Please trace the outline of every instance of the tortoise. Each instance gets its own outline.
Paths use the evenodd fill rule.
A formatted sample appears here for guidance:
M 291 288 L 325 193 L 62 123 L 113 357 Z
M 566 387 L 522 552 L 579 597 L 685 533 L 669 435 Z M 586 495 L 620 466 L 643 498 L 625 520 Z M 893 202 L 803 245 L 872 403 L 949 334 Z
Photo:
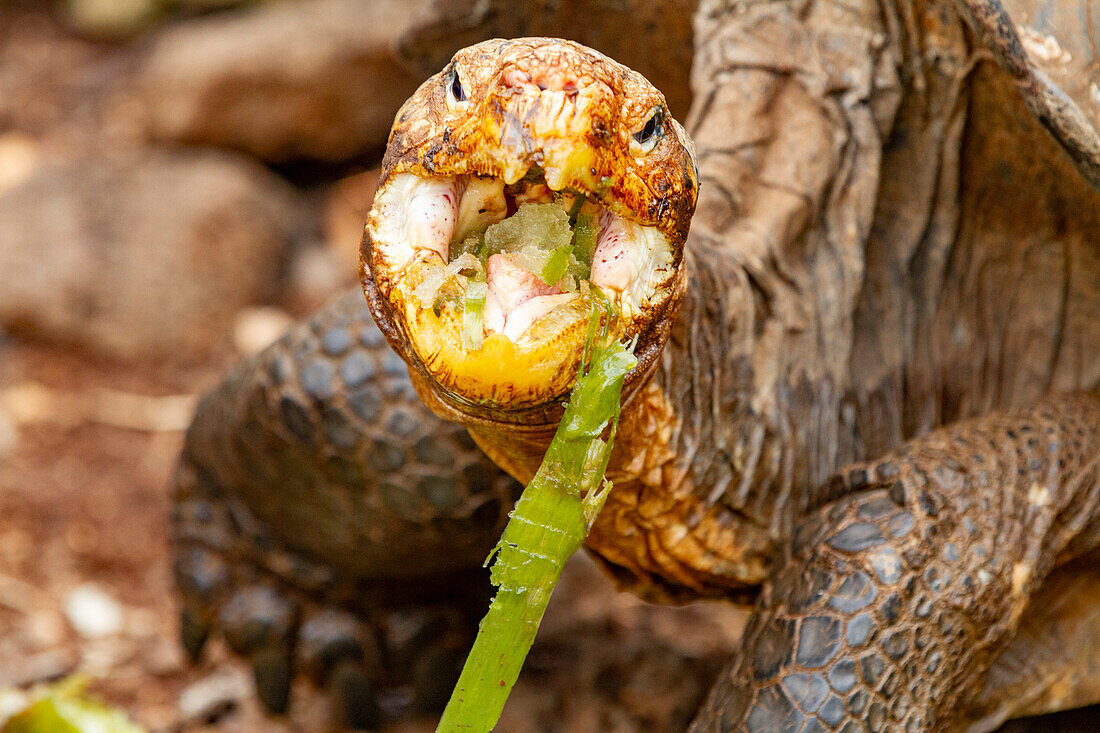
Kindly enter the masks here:
M 610 476 L 615 485 L 586 546 L 619 585 L 658 602 L 720 597 L 755 609 L 741 645 L 692 723 L 691 731 L 994 730 L 1007 719 L 1100 702 L 1100 628 L 1093 622 L 1100 571 L 1100 139 L 1092 123 L 1100 102 L 1095 7 L 1089 2 L 707 0 L 694 14 L 693 106 L 682 128 L 644 77 L 575 42 L 541 38 L 485 41 L 459 52 L 398 112 L 363 245 L 363 290 L 336 298 L 266 351 L 239 364 L 200 402 L 174 477 L 174 535 L 183 645 L 195 656 L 214 630 L 253 662 L 259 696 L 273 712 L 285 710 L 292 673 L 303 669 L 342 692 L 343 718 L 361 726 L 377 722 L 374 669 L 417 682 L 423 704 L 437 702 L 489 595 L 480 566 L 551 435 L 578 358 L 580 305 L 604 293 L 617 337 L 635 340 L 639 365 L 628 379 Z M 539 201 L 592 212 L 604 225 L 584 286 L 553 293 L 528 270 L 487 260 L 488 289 L 506 302 L 484 323 L 480 348 L 463 349 L 456 303 L 436 298 L 461 237 Z M 427 297 L 416 288 L 442 272 Z

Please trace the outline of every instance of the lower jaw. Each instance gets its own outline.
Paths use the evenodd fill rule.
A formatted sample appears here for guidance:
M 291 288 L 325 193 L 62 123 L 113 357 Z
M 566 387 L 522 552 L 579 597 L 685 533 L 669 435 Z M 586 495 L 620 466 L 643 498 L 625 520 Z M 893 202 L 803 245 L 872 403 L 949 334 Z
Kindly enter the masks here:
M 364 292 L 375 320 L 394 349 L 409 365 L 415 387 L 427 406 L 443 419 L 465 425 L 474 433 L 488 430 L 485 440 L 502 445 L 514 439 L 532 445 L 520 453 L 537 455 L 536 468 L 541 457 L 538 446 L 546 447 L 562 415 L 563 403 L 572 388 L 585 345 L 590 304 L 584 303 L 584 315 L 555 339 L 536 344 L 536 348 L 520 348 L 504 335 L 488 335 L 478 351 L 463 350 L 459 323 L 418 307 L 413 309 L 391 289 L 388 298 L 375 279 L 372 268 L 362 268 Z M 629 402 L 655 371 L 687 288 L 687 273 L 681 268 L 671 280 L 667 292 L 644 325 L 636 322 L 624 333 L 612 333 L 612 337 L 636 339 L 637 367 L 628 375 L 623 391 L 623 403 Z M 504 428 L 507 434 L 495 435 L 497 428 Z M 515 474 L 503 461 L 498 461 Z
M 571 301 L 555 308 L 546 316 L 535 321 L 514 339 L 487 329 L 479 348 L 464 348 L 462 314 L 424 307 L 424 301 L 414 293 L 427 268 L 421 256 L 404 265 L 399 278 L 389 274 L 396 270 L 387 260 L 385 245 L 375 248 L 372 243 L 373 230 L 370 226 L 364 241 L 364 285 L 376 319 L 388 333 L 391 343 L 422 376 L 442 403 L 461 415 L 520 425 L 556 423 L 563 401 L 571 390 L 585 348 L 595 295 L 584 289 Z M 673 254 L 662 234 L 659 245 L 651 242 L 653 230 L 631 224 L 647 233 L 637 241 L 651 243 L 646 255 L 662 266 L 658 270 L 642 269 L 646 281 L 656 289 L 644 297 L 633 294 L 634 282 L 629 283 L 632 295 L 616 290 L 611 303 L 602 303 L 617 313 L 601 324 L 608 337 L 620 341 L 638 337 L 642 343 L 658 341 L 657 354 L 667 337 L 667 325 L 659 322 L 673 316 L 684 291 L 684 271 L 671 265 Z M 376 283 L 374 273 L 384 273 Z M 666 273 L 663 280 L 653 272 Z
M 415 389 L 426 406 L 441 419 L 464 426 L 477 444 L 491 460 L 519 481 L 525 484 L 534 476 L 555 433 L 563 413 L 562 404 L 558 402 L 507 412 L 465 402 L 440 387 L 434 379 L 419 370 L 411 369 L 411 375 Z
M 426 404 L 443 419 L 471 426 L 481 423 L 539 427 L 549 426 L 548 441 L 562 412 L 562 401 L 572 387 L 584 347 L 587 317 L 560 332 L 557 338 L 531 348 L 519 347 L 504 334 L 487 334 L 479 349 L 463 349 L 461 334 L 461 320 L 440 316 L 397 292 L 391 291 L 389 297 L 380 290 L 369 268 L 363 268 L 364 291 L 375 320 L 394 349 L 408 364 L 417 390 Z
M 483 344 L 483 370 L 477 375 L 465 361 L 467 356 L 453 340 L 447 352 L 461 354 L 462 360 L 444 362 L 442 356 L 430 366 L 412 348 L 412 342 L 392 317 L 390 305 L 367 280 L 366 291 L 374 315 L 394 347 L 409 365 L 414 386 L 425 404 L 443 420 L 464 425 L 491 458 L 521 481 L 529 478 L 537 468 L 562 416 L 564 403 L 575 381 L 575 373 L 583 351 L 584 329 L 579 332 L 575 347 L 565 351 L 550 349 L 539 351 L 541 362 L 530 354 L 516 353 L 514 345 L 503 338 Z M 635 351 L 638 363 L 626 379 L 622 395 L 623 406 L 627 406 L 649 381 L 659 364 L 687 284 L 686 277 L 681 273 L 664 308 L 650 325 L 637 336 Z M 482 385 L 484 392 L 507 396 L 496 399 L 469 393 L 468 388 L 474 383 Z M 492 355 L 501 353 L 506 357 L 517 356 L 511 363 L 493 361 Z M 530 371 L 523 367 L 524 362 L 534 364 Z M 522 394 L 515 391 L 522 387 L 530 390 Z M 570 360 L 563 361 L 563 354 L 570 354 Z
M 415 360 L 410 360 L 410 372 L 414 386 L 426 406 L 442 419 L 465 426 L 475 441 L 494 462 L 522 483 L 529 481 L 541 464 L 545 452 L 557 429 L 563 414 L 563 398 L 519 408 L 512 404 L 473 403 L 443 387 L 436 377 Z M 666 319 L 661 319 L 640 339 L 636 348 L 637 366 L 627 377 L 623 388 L 621 421 L 626 425 L 633 410 L 644 401 L 637 397 L 644 392 L 661 360 L 660 356 L 668 339 L 675 311 L 674 306 Z M 566 390 L 573 386 L 571 379 Z
M 591 302 L 579 295 L 554 311 L 555 317 L 547 323 L 536 323 L 537 334 L 526 335 L 515 342 L 503 334 L 488 333 L 479 347 L 469 349 L 462 347 L 462 320 L 449 313 L 438 314 L 404 300 L 404 322 L 408 325 L 408 346 L 437 385 L 459 404 L 483 406 L 514 411 L 560 402 L 572 387 L 585 345 Z M 613 339 L 619 336 L 611 323 L 609 334 Z

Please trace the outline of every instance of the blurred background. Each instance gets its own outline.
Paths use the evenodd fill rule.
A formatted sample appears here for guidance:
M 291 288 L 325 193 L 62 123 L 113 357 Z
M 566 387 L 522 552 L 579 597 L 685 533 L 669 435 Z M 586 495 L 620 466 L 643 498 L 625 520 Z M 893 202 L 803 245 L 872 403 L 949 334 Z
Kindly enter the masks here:
M 232 362 L 271 343 L 295 320 L 356 283 L 358 246 L 390 123 L 400 103 L 459 47 L 492 36 L 565 35 L 594 45 L 645 72 L 667 91 L 674 112 L 682 118 L 689 103 L 691 1 L 660 4 L 615 1 L 537 3 L 380 0 L 65 0 L 53 3 L 0 1 L 0 725 L 47 684 L 83 672 L 92 678 L 91 692 L 151 731 L 327 730 L 325 697 L 299 681 L 289 718 L 265 718 L 254 699 L 248 669 L 216 642 L 195 667 L 181 653 L 170 567 L 167 482 L 195 402 Z M 500 730 L 681 730 L 741 630 L 743 614 L 724 605 L 660 610 L 615 592 L 584 557 L 568 573 Z M 639 33 L 659 30 L 673 50 L 661 55 L 636 42 Z M 392 730 L 433 730 L 427 720 L 392 726 Z

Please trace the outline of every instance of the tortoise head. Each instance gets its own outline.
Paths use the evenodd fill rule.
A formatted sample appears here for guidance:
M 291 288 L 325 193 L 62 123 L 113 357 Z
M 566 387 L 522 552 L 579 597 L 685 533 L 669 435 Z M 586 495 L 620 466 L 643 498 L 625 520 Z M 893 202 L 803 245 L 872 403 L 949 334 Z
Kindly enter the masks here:
M 635 341 L 639 364 L 627 386 L 638 385 L 654 367 L 685 287 L 683 249 L 698 190 L 693 148 L 683 128 L 668 113 L 663 96 L 640 75 L 589 48 L 561 39 L 489 40 L 458 52 L 444 70 L 427 80 L 398 112 L 385 154 L 380 184 L 367 224 L 361 253 L 364 290 L 378 324 L 411 368 L 421 394 L 435 410 L 453 419 L 476 417 L 513 423 L 552 423 L 573 383 L 592 324 L 621 342 Z

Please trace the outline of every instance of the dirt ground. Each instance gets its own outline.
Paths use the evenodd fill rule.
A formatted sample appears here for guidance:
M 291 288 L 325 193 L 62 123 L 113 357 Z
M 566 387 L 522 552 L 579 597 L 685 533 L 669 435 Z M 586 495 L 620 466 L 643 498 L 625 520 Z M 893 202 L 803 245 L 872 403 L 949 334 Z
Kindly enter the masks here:
M 202 667 L 188 670 L 174 641 L 173 593 L 168 561 L 166 479 L 182 438 L 181 431 L 122 426 L 108 414 L 112 396 L 186 394 L 197 384 L 212 377 L 211 368 L 123 367 L 66 350 L 10 343 L 3 349 L 4 397 L 8 452 L 0 466 L 0 688 L 22 688 L 81 670 L 95 677 L 94 692 L 127 710 L 150 728 L 167 728 L 177 721 L 176 701 L 182 689 L 223 666 L 216 657 Z M 96 588 L 118 603 L 121 613 L 118 633 L 77 634 L 65 611 L 76 589 Z

